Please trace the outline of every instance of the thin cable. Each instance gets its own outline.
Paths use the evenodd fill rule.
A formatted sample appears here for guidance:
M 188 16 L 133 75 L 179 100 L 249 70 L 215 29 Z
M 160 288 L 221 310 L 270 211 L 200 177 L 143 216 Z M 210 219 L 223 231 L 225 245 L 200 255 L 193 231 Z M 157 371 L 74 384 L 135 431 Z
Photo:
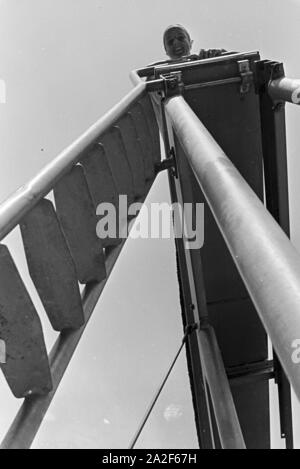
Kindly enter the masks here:
M 147 422 L 154 407 L 162 391 L 179 356 L 186 342 L 187 338 L 193 331 L 197 329 L 197 325 L 193 324 L 186 327 L 184 336 L 180 347 L 167 373 L 156 393 L 154 398 L 151 403 L 141 423 L 138 430 L 135 435 L 128 449 L 134 449 L 136 443 Z

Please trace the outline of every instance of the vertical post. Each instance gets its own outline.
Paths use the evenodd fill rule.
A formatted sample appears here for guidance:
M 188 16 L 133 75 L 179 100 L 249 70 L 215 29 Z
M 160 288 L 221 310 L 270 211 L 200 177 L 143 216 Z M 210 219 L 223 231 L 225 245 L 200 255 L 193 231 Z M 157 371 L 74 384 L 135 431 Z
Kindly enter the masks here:
M 286 234 L 290 237 L 288 181 L 286 142 L 285 103 L 279 100 L 273 100 L 268 91 L 268 86 L 271 80 L 284 77 L 284 71 L 283 64 L 270 61 L 258 61 L 256 64 L 257 91 L 259 95 L 260 103 L 261 127 L 264 165 L 266 204 L 267 208 Z M 291 392 L 290 386 L 285 373 L 274 350 L 274 360 L 275 380 L 278 386 L 281 429 L 281 436 L 286 439 L 286 446 L 289 450 L 293 448 L 293 436 L 292 415 Z

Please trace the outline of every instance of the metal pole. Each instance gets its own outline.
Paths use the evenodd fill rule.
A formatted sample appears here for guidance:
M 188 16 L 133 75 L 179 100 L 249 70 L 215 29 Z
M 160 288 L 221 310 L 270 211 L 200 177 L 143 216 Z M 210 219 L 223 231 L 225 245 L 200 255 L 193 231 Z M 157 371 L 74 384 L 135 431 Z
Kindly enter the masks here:
M 300 339 L 300 256 L 287 237 L 246 182 L 221 149 L 185 101 L 181 95 L 170 99 L 165 105 L 174 129 L 181 143 L 197 179 L 210 207 L 248 291 L 299 399 L 300 399 L 300 365 L 293 358 L 296 341 Z
M 268 92 L 272 99 L 276 101 L 276 100 L 280 100 L 300 105 L 300 79 L 292 79 L 284 77 L 270 81 L 268 88 Z
M 74 165 L 82 158 L 84 152 L 92 145 L 96 142 L 100 135 L 104 132 L 122 116 L 130 106 L 142 96 L 146 90 L 146 84 L 141 82 L 132 90 L 118 103 L 69 146 L 63 151 L 49 164 L 43 169 L 28 183 L 17 191 L 0 205 L 0 241 L 17 225 L 25 214 L 43 197 L 50 192 L 61 177 Z
M 69 329 L 61 332 L 49 355 L 53 385 L 52 391 L 48 394 L 44 396 L 33 395 L 25 398 L 23 403 L 9 429 L 0 447 L 0 449 L 29 449 L 38 431 L 40 426 L 68 366 L 101 294 L 105 286 L 110 274 L 126 240 L 124 242 L 110 251 L 106 258 L 106 262 L 107 278 L 101 282 L 87 285 L 82 296 L 83 307 L 85 315 L 85 324 L 78 330 Z
M 262 61 L 257 63 L 258 78 L 261 83 L 259 89 L 262 143 L 263 149 L 264 174 L 265 186 L 265 196 L 266 206 L 268 210 L 290 239 L 289 203 L 288 188 L 288 178 L 286 136 L 285 105 L 277 105 L 269 94 L 269 90 L 267 86 L 270 82 L 270 76 L 276 69 L 276 65 L 270 65 Z M 280 414 L 281 434 L 286 440 L 286 448 L 292 449 L 293 445 L 292 405 L 290 385 L 278 358 L 274 350 L 273 354 L 275 381 L 278 386 L 279 410 Z M 277 73 L 285 73 L 282 67 L 277 63 Z
M 213 448 L 220 439 L 223 448 L 245 449 L 245 445 L 230 388 L 221 356 L 216 340 L 208 343 L 204 333 L 200 332 L 190 338 L 196 338 L 196 343 L 189 343 L 193 346 L 190 365 L 194 366 L 193 372 L 194 392 L 199 393 L 195 398 L 201 401 L 201 407 L 198 408 L 201 432 L 200 436 L 201 448 L 207 448 L 212 443 Z M 190 316 L 189 322 L 195 322 L 200 324 L 200 330 L 208 321 L 208 314 L 200 251 L 186 249 L 181 239 L 176 239 L 176 246 L 180 262 L 180 267 L 184 269 L 183 288 L 189 284 L 191 298 L 190 302 L 186 307 L 186 315 Z M 190 185 L 181 183 L 183 180 L 190 181 L 188 174 L 190 170 L 188 164 L 177 159 L 179 178 L 169 177 L 172 201 L 176 200 L 182 205 L 185 200 L 191 200 Z M 216 403 L 212 411 L 210 404 L 207 384 L 215 389 L 209 389 L 210 395 Z M 195 366 L 200 356 L 200 362 L 201 376 Z M 171 133 L 167 140 L 171 139 L 174 146 L 173 136 Z M 217 425 L 217 433 L 213 424 L 214 420 Z M 209 368 L 209 375 L 205 370 Z M 204 376 L 205 383 L 201 382 Z
M 207 326 L 198 332 L 202 359 L 205 369 L 205 375 L 208 383 L 216 421 L 220 440 L 223 449 L 246 449 L 246 448 L 239 421 L 236 411 L 228 379 L 225 370 L 220 350 L 219 349 L 214 331 L 211 326 Z
M 144 78 L 153 76 L 154 74 L 154 67 L 153 67 L 150 66 L 145 68 L 134 70 L 131 71 L 129 76 L 134 86 L 137 86 L 139 83 L 144 82 L 141 78 L 142 77 Z

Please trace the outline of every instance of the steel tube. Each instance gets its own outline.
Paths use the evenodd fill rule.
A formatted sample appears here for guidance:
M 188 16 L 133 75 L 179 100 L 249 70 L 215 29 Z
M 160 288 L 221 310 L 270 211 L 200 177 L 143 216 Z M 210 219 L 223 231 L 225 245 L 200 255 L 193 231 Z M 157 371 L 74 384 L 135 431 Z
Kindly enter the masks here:
M 208 328 L 204 332 L 196 333 L 196 343 L 190 340 L 191 354 L 190 358 L 193 369 L 192 385 L 194 386 L 195 402 L 201 404 L 197 409 L 199 413 L 194 414 L 198 417 L 201 431 L 200 438 L 200 448 L 216 447 L 212 438 L 214 433 L 212 426 L 212 414 L 217 423 L 218 431 L 224 449 L 234 448 L 244 449 L 245 445 L 240 425 L 220 352 L 213 331 Z M 176 239 L 176 247 L 180 262 L 180 269 L 185 269 L 185 275 L 182 281 L 183 288 L 189 287 L 190 298 L 185 305 L 185 312 L 188 323 L 196 323 L 200 325 L 207 323 L 208 314 L 202 266 L 198 251 L 186 249 L 182 239 Z M 181 179 L 171 177 L 169 177 L 172 201 L 178 202 L 182 205 L 185 200 L 192 200 L 189 185 L 183 185 Z M 188 163 L 184 165 L 178 161 L 178 170 L 184 181 L 188 170 Z M 210 394 L 215 404 L 213 411 L 210 407 L 207 387 L 211 387 Z M 173 135 L 169 135 L 165 137 L 171 146 L 175 146 Z M 195 365 L 200 365 L 200 371 Z M 185 256 L 185 261 L 181 256 Z M 191 303 L 194 307 L 190 308 Z
M 187 351 L 187 361 L 189 372 L 196 424 L 200 449 L 215 449 L 215 447 L 207 387 L 207 383 L 205 380 L 199 343 L 198 334 L 194 334 L 189 337 Z M 183 238 L 175 238 L 175 245 L 177 253 L 177 266 L 179 285 L 179 289 L 182 289 L 182 317 L 184 325 L 195 323 L 200 324 L 200 318 L 207 314 L 204 284 L 199 280 L 202 276 L 199 270 L 194 273 L 191 252 L 185 248 Z M 169 170 L 169 178 L 170 194 L 172 203 L 178 203 L 183 204 L 184 199 L 179 180 L 173 177 Z M 165 143 L 169 136 L 165 135 Z M 194 304 L 194 308 L 190 307 Z
M 297 342 L 300 338 L 300 256 L 288 238 L 213 138 L 181 96 L 177 96 L 167 100 L 166 109 L 176 133 L 230 251 L 234 261 L 278 355 L 299 399 L 300 399 L 300 365 L 293 357 Z
M 179 284 L 179 288 L 182 292 L 181 302 L 183 325 L 195 323 L 200 324 L 200 318 L 207 316 L 207 312 L 204 283 L 198 280 L 202 278 L 202 271 L 199 257 L 198 260 L 192 258 L 192 252 L 186 249 L 184 239 L 175 237 L 175 244 L 177 255 L 177 269 Z M 197 431 L 199 443 L 201 449 L 214 449 L 215 447 L 209 398 L 207 390 L 207 383 L 204 377 L 198 338 L 196 334 L 193 334 L 188 341 L 186 352 L 187 352 L 187 359 Z M 183 204 L 185 200 L 190 200 L 189 187 L 181 184 L 180 180 L 174 177 L 170 169 L 168 174 L 171 202 L 176 203 Z M 171 133 L 172 128 L 167 121 L 164 106 L 161 110 L 160 130 L 163 135 L 165 154 L 169 154 L 171 146 L 174 146 L 173 136 Z M 157 108 L 159 103 L 155 103 Z M 190 307 L 194 304 L 194 308 Z
M 274 80 L 270 81 L 268 88 L 268 93 L 274 101 L 280 100 L 300 105 L 300 79 L 281 78 Z
M 206 378 L 209 388 L 220 440 L 223 449 L 246 449 L 245 443 L 236 411 L 228 379 L 225 370 L 220 350 L 219 349 L 214 331 L 212 327 L 208 326 L 199 331 L 199 341 L 202 361 L 204 365 Z
M 82 158 L 83 152 L 96 142 L 100 135 L 113 125 L 130 106 L 143 95 L 146 89 L 146 84 L 141 82 L 132 90 L 117 104 L 112 108 L 97 121 L 85 132 L 46 166 L 28 183 L 19 189 L 11 196 L 0 205 L 0 241 L 17 225 L 25 214 L 43 197 L 51 191 L 59 179 L 75 164 Z

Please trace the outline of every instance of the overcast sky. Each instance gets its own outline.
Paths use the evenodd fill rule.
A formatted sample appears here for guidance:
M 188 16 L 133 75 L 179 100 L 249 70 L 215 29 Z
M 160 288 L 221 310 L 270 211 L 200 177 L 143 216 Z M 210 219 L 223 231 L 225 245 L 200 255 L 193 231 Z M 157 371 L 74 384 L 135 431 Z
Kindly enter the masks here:
M 263 58 L 284 61 L 287 76 L 300 76 L 299 43 L 300 27 L 300 2 L 296 0 L 229 0 L 225 2 L 189 0 L 49 0 L 0 0 L 0 78 L 5 80 L 7 88 L 7 103 L 0 105 L 0 131 L 1 153 L 0 200 L 31 178 L 40 169 L 132 88 L 128 76 L 130 70 L 165 57 L 162 47 L 162 32 L 170 23 L 182 23 L 189 29 L 194 40 L 194 52 L 207 47 L 244 51 L 259 50 Z M 33 447 L 126 447 L 173 356 L 180 342 L 182 333 L 173 243 L 167 240 L 129 240 L 116 267 L 37 437 Z M 185 358 L 183 354 L 140 440 L 140 445 L 147 447 L 197 447 Z M 288 105 L 287 115 L 292 232 L 293 242 L 300 250 L 300 231 L 298 199 L 300 110 Z M 19 235 L 16 230 L 7 241 L 42 318 L 48 348 L 56 335 L 51 332 L 39 301 L 31 286 L 19 240 Z M 4 434 L 20 402 L 13 398 L 2 376 L 0 380 L 0 398 L 1 406 L 0 437 Z M 158 179 L 147 202 L 169 200 L 166 178 L 162 174 Z M 297 426 L 297 440 L 300 447 L 299 431 Z M 274 435 L 275 446 L 280 444 Z

